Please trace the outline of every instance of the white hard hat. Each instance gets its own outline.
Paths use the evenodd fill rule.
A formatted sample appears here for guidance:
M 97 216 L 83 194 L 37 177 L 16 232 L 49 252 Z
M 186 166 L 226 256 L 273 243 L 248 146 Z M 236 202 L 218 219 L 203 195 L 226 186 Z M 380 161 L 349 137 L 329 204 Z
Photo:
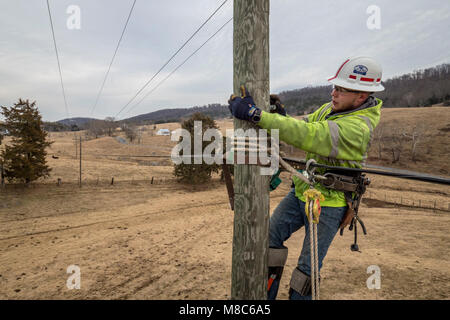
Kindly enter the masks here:
M 328 81 L 335 85 L 352 90 L 368 92 L 377 92 L 385 90 L 381 84 L 382 70 L 381 65 L 376 62 L 373 58 L 367 57 L 356 57 L 347 59 L 339 68 L 334 76 L 330 77 Z

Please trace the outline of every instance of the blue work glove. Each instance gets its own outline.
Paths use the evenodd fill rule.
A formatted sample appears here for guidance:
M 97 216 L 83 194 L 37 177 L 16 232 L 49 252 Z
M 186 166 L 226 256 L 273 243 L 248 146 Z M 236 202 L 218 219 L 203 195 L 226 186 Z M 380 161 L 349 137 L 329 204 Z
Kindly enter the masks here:
M 229 104 L 229 109 L 233 116 L 241 120 L 250 121 L 255 123 L 259 122 L 261 114 L 261 109 L 255 106 L 253 99 L 243 84 L 240 88 L 241 92 L 241 97 L 233 96 L 232 94 L 228 102 Z

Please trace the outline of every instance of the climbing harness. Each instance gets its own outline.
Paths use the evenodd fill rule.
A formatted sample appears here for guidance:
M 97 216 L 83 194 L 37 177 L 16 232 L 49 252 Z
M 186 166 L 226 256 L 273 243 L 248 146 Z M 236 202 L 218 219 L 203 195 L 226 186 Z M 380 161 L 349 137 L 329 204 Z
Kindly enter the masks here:
M 354 230 L 354 242 L 351 246 L 351 251 L 359 251 L 357 240 L 357 231 L 358 233 L 357 222 L 361 225 L 364 234 L 366 235 L 367 231 L 362 220 L 358 215 L 358 209 L 362 196 L 366 190 L 366 186 L 370 184 L 370 180 L 358 172 L 353 172 L 353 176 L 342 175 L 343 170 L 348 168 L 334 167 L 330 167 L 335 170 L 328 171 L 322 175 L 316 174 L 315 169 L 320 166 L 314 159 L 310 159 L 306 162 L 296 159 L 277 157 L 282 170 L 286 170 L 306 183 L 312 188 L 314 184 L 320 182 L 324 187 L 344 192 L 348 205 L 348 210 L 346 215 L 351 215 L 351 222 L 349 228 L 350 231 Z M 230 153 L 225 155 L 224 158 L 228 156 L 232 155 L 234 164 L 237 157 L 236 151 L 255 152 L 259 150 L 270 151 L 265 144 L 263 147 L 258 145 L 261 139 L 254 137 L 255 138 L 245 137 L 233 137 L 233 146 Z M 224 177 L 227 188 L 231 210 L 234 210 L 234 189 L 230 171 L 225 160 L 223 166 Z M 250 156 L 245 153 L 245 163 L 249 163 Z M 256 161 L 256 165 L 267 166 L 267 164 L 262 164 Z M 307 200 L 305 207 L 307 212 L 309 205 Z M 314 206 L 320 206 L 317 200 Z M 343 235 L 343 228 L 341 228 L 340 235 Z M 298 172 L 303 169 L 303 173 Z M 278 185 L 282 181 L 277 181 Z M 268 141 L 271 138 L 267 137 Z M 278 156 L 276 154 L 271 156 Z
M 362 220 L 358 215 L 359 205 L 366 188 L 370 183 L 370 179 L 360 172 L 350 172 L 350 175 L 345 175 L 345 168 L 337 167 L 333 167 L 334 170 L 328 170 L 322 175 L 316 174 L 314 169 L 320 167 L 315 160 L 311 159 L 307 161 L 303 166 L 303 160 L 284 159 L 288 162 L 294 165 L 299 170 L 303 169 L 310 177 L 311 185 L 318 182 L 326 188 L 344 192 L 348 208 L 344 216 L 343 221 L 350 217 L 349 230 L 354 232 L 354 242 L 350 247 L 351 251 L 359 251 L 359 247 L 357 243 L 358 236 L 357 235 L 358 231 L 357 222 L 361 225 L 364 235 L 367 235 L 367 231 Z M 340 234 L 342 237 L 345 226 L 340 227 Z

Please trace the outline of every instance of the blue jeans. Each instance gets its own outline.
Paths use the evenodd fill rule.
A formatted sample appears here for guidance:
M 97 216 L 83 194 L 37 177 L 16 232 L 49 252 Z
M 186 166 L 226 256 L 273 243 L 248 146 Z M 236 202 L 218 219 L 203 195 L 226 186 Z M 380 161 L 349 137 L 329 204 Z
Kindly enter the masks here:
M 310 257 L 310 246 L 309 223 L 305 211 L 305 203 L 296 197 L 294 187 L 277 207 L 270 218 L 269 227 L 269 246 L 272 248 L 287 248 L 282 244 L 295 232 L 305 225 L 305 237 L 303 243 L 303 247 L 298 262 L 298 269 L 309 276 L 311 274 Z M 323 260 L 334 237 L 339 229 L 340 223 L 348 207 L 322 207 L 317 229 L 318 243 L 318 254 L 319 270 L 321 269 Z M 296 292 L 291 295 L 291 299 L 311 299 L 311 295 L 307 296 L 302 296 Z M 276 286 L 280 285 L 277 282 Z

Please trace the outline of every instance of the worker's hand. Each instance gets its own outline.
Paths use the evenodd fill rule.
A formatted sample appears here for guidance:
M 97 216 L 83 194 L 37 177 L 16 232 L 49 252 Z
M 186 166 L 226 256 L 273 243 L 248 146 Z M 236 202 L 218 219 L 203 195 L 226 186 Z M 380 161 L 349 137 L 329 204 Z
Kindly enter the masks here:
M 286 111 L 284 106 L 281 102 L 281 101 L 278 95 L 274 94 L 271 94 L 270 97 L 270 113 L 277 113 L 281 115 L 286 116 Z
M 229 105 L 229 109 L 233 116 L 239 119 L 248 121 L 257 122 L 259 121 L 260 117 L 261 110 L 255 106 L 255 104 L 247 89 L 242 85 L 240 89 L 241 91 L 241 98 L 231 94 L 229 101 L 228 100 Z

